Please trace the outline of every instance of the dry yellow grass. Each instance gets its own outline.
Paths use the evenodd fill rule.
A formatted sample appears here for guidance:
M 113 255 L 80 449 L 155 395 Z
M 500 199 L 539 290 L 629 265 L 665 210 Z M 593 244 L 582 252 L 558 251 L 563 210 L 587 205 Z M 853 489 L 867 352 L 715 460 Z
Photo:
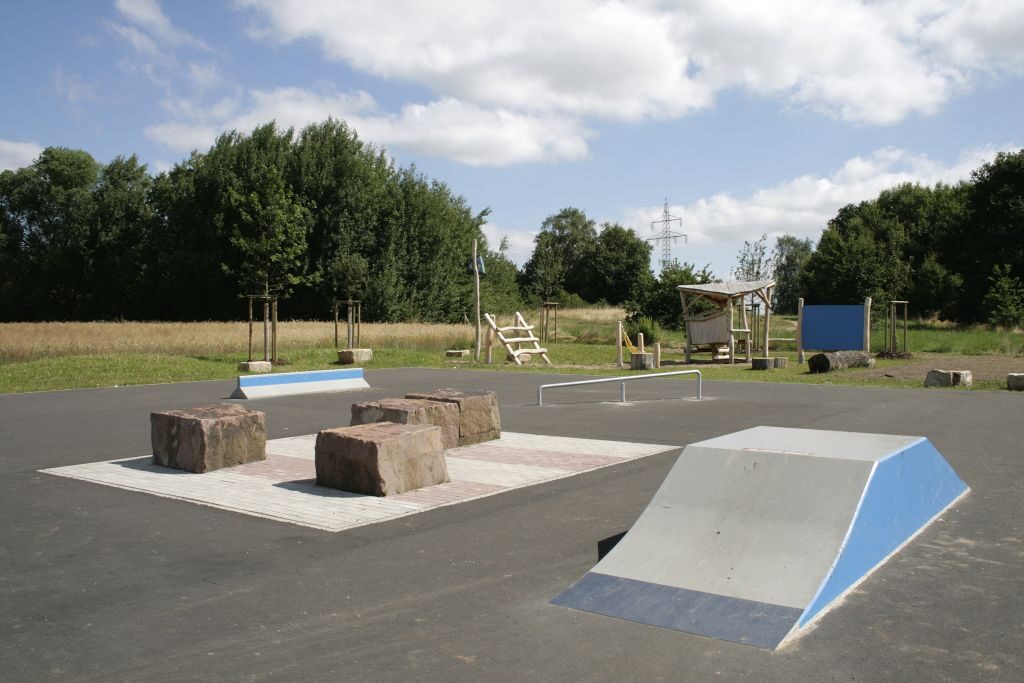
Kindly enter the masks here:
M 151 322 L 92 322 L 88 323 L 0 323 L 0 361 L 22 361 L 55 356 L 142 353 L 195 356 L 218 354 L 245 354 L 248 343 L 248 328 L 245 322 L 195 322 L 173 323 Z M 410 348 L 423 349 L 470 348 L 474 333 L 469 325 L 456 325 L 405 323 L 364 323 L 361 327 L 361 345 L 373 348 Z M 281 321 L 278 326 L 278 348 L 317 347 L 331 348 L 334 344 L 334 323 L 310 321 Z M 262 351 L 262 324 L 254 326 L 254 351 L 258 356 Z M 343 323 L 339 328 L 339 341 L 345 345 L 345 327 Z

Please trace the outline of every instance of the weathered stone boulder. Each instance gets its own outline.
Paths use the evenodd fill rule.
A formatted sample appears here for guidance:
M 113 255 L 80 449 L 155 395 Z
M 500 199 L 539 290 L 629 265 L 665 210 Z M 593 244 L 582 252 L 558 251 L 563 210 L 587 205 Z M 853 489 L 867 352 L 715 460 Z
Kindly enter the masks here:
M 967 370 L 959 371 L 953 371 L 937 369 L 933 369 L 928 372 L 924 384 L 925 387 L 939 387 L 972 386 L 972 372 Z
M 236 404 L 218 404 L 198 408 L 151 413 L 151 436 L 154 463 L 160 466 L 200 473 L 266 459 L 266 429 L 264 413 L 251 410 Z
M 273 367 L 271 361 L 245 361 L 238 364 L 237 369 L 242 372 L 247 372 L 255 374 L 263 374 L 272 372 Z
M 470 354 L 470 350 L 466 349 L 450 349 L 445 352 L 446 357 L 451 358 L 457 358 L 468 357 Z
M 319 431 L 314 449 L 317 485 L 368 495 L 381 496 L 393 495 L 449 481 L 440 428 L 432 425 L 412 425 L 387 422 L 369 424 Z
M 654 359 L 654 353 L 650 352 L 638 352 L 630 354 L 630 366 L 632 370 L 647 370 L 654 369 L 655 364 Z
M 501 426 L 496 394 L 489 391 L 462 391 L 448 388 L 426 393 L 408 393 L 405 398 L 430 400 L 456 404 L 459 409 L 459 446 L 469 445 L 499 438 Z
M 1024 373 L 1007 373 L 1007 389 L 1013 391 L 1024 391 Z
M 343 365 L 367 363 L 371 361 L 373 356 L 372 349 L 366 348 L 360 348 L 356 349 L 350 349 L 338 350 L 339 364 Z
M 442 429 L 442 443 L 445 449 L 456 447 L 459 439 L 460 413 L 458 405 L 454 403 L 421 399 L 389 398 L 373 402 L 353 404 L 351 410 L 351 425 L 358 425 L 379 422 L 392 422 L 404 424 L 433 425 Z

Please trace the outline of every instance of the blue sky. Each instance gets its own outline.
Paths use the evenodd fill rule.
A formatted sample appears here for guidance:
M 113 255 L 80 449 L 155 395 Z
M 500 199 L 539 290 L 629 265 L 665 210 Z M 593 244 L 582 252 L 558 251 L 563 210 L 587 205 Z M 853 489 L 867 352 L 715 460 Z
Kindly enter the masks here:
M 955 182 L 1001 150 L 1019 150 L 1024 142 L 1024 2 L 1015 0 L 857 2 L 841 0 L 769 2 L 597 2 L 589 0 L 497 2 L 407 1 L 360 3 L 341 0 L 239 0 L 235 2 L 132 0 L 39 1 L 5 6 L 0 76 L 5 96 L 0 112 L 0 169 L 27 165 L 46 145 L 86 149 L 102 162 L 135 152 L 154 173 L 168 168 L 227 129 L 246 131 L 270 119 L 295 128 L 332 116 L 349 122 L 363 138 L 464 195 L 475 210 L 491 207 L 488 239 L 509 238 L 512 259 L 522 264 L 545 217 L 571 205 L 598 221 L 619 221 L 647 238 L 666 198 L 689 240 L 673 245 L 672 255 L 727 276 L 744 241 L 786 233 L 815 238 L 841 205 L 867 199 L 897 182 Z

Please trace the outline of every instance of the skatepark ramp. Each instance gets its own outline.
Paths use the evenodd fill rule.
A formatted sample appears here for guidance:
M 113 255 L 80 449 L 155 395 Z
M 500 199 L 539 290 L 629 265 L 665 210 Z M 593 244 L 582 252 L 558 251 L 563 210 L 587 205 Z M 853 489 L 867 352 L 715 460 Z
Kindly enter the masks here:
M 920 437 L 767 427 L 758 427 L 687 445 L 645 511 L 621 541 L 585 576 L 553 600 L 553 604 L 774 650 L 805 627 L 933 521 L 969 489 L 926 438 Z

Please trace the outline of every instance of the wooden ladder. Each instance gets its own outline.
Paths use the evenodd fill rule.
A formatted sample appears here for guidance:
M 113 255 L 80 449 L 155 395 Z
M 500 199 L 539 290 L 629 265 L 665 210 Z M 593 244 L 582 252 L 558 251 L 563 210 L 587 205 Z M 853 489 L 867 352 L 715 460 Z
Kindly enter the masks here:
M 526 322 L 522 315 L 517 310 L 513 325 L 499 328 L 495 316 L 484 312 L 484 316 L 490 328 L 490 334 L 495 335 L 504 346 L 510 358 L 518 365 L 523 365 L 520 355 L 540 355 L 547 365 L 552 365 L 546 350 L 540 346 L 540 340 L 533 333 L 534 327 Z M 488 362 L 490 362 L 490 340 L 488 340 Z M 523 348 L 522 344 L 532 344 L 532 347 Z

